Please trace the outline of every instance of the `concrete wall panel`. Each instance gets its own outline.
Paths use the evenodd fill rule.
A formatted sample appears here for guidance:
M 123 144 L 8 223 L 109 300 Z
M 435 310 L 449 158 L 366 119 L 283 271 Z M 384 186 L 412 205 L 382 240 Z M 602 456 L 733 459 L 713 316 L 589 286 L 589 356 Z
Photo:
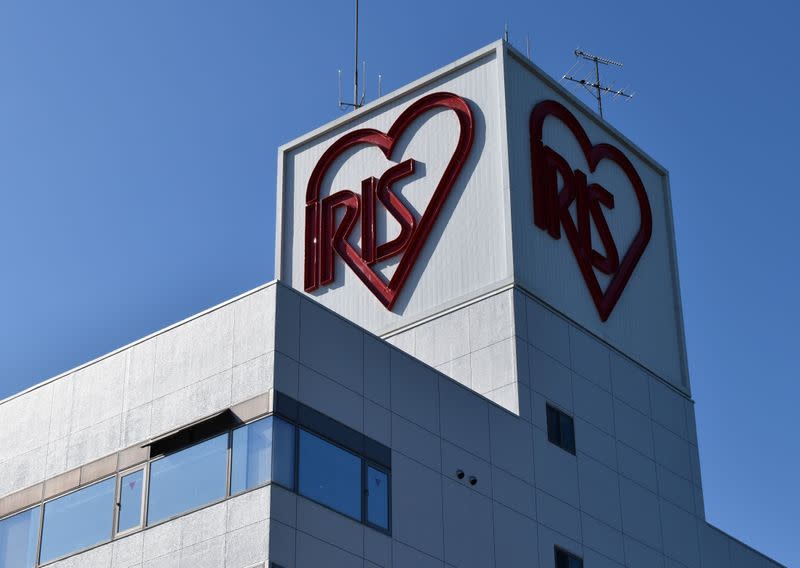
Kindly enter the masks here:
M 527 309 L 536 302 L 523 296 L 526 338 L 538 337 L 527 324 L 529 314 L 546 314 L 567 339 L 566 361 L 557 360 L 558 350 L 514 336 L 532 363 L 532 412 L 514 414 L 352 324 L 288 290 L 280 287 L 268 296 L 287 303 L 271 334 L 261 327 L 273 316 L 244 315 L 236 301 L 227 310 L 253 323 L 233 330 L 232 343 L 211 341 L 232 355 L 229 368 L 156 397 L 157 336 L 121 352 L 103 366 L 76 371 L 0 405 L 0 415 L 40 411 L 49 416 L 33 450 L 10 454 L 0 465 L 3 494 L 116 451 L 137 435 L 155 435 L 261 389 L 275 388 L 392 447 L 392 535 L 386 536 L 277 486 L 250 492 L 61 561 L 54 566 L 225 566 L 248 568 L 271 559 L 286 568 L 320 565 L 367 566 L 553 566 L 553 547 L 557 545 L 581 556 L 593 566 L 680 566 L 684 568 L 731 565 L 758 568 L 777 565 L 704 523 L 696 447 L 690 442 L 689 402 L 639 367 L 596 345 L 591 337 L 580 350 L 596 352 L 609 361 L 609 381 L 591 380 L 575 369 L 573 324 L 548 310 Z M 547 441 L 544 406 L 553 397 L 575 415 L 577 456 Z M 346 337 L 336 361 L 306 358 L 290 337 L 302 338 L 304 322 L 322 327 L 333 337 Z M 88 386 L 108 376 L 120 393 L 120 407 L 98 410 L 95 422 L 84 415 L 73 430 L 75 401 L 84 406 L 97 395 L 74 381 L 79 372 Z M 251 298 L 247 304 L 279 314 L 282 309 Z M 198 323 L 189 334 L 205 329 L 207 338 L 228 336 Z M 244 361 L 234 365 L 235 345 L 249 346 Z M 288 352 L 259 351 L 270 348 L 269 338 Z M 197 367 L 199 358 L 186 354 L 188 367 Z M 236 331 L 251 330 L 256 339 L 238 336 Z M 228 316 L 211 318 L 226 327 Z M 516 327 L 521 312 L 512 305 Z M 280 339 L 285 324 L 290 339 Z M 635 381 L 647 381 L 645 391 Z

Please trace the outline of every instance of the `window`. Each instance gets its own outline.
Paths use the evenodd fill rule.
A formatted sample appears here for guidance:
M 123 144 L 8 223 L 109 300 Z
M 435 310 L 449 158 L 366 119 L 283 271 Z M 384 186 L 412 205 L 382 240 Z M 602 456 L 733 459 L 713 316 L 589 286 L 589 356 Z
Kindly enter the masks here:
M 552 443 L 575 455 L 576 448 L 575 443 L 574 422 L 572 417 L 557 409 L 549 405 L 546 406 L 548 440 Z
M 36 549 L 39 529 L 40 507 L 36 507 L 7 518 L 0 521 L 0 568 L 32 568 L 36 561 Z
M 371 466 L 366 466 L 367 473 L 366 478 L 367 487 L 366 492 L 367 505 L 366 506 L 366 519 L 367 523 L 388 531 L 389 525 L 389 488 L 388 476 L 386 472 Z
M 110 478 L 83 488 L 46 503 L 44 507 L 40 562 L 44 563 L 103 542 L 110 540 L 113 521 L 114 495 L 116 487 L 115 478 Z
M 244 425 L 228 410 L 150 441 L 152 460 L 123 471 L 0 520 L 0 568 L 32 568 L 58 560 L 140 529 L 220 501 L 227 497 L 274 482 L 377 530 L 388 532 L 391 524 L 391 451 L 383 445 L 296 401 L 284 397 L 283 416 L 291 416 L 292 423 L 275 416 L 268 416 Z M 325 432 L 325 438 L 311 432 Z
M 579 557 L 572 554 L 560 548 L 556 547 L 555 550 L 555 568 L 583 568 L 583 560 Z
M 142 499 L 144 484 L 144 468 L 120 477 L 119 487 L 117 532 L 121 533 L 141 526 L 142 506 Z
M 275 417 L 273 428 L 273 453 L 272 480 L 283 485 L 287 488 L 293 490 L 295 489 L 296 440 L 296 429 L 294 425 L 285 422 Z
M 300 430 L 299 439 L 298 492 L 303 495 L 359 521 L 361 520 L 361 474 L 362 462 L 361 458 L 326 441 L 304 430 Z
M 277 418 L 268 417 L 239 428 L 233 432 L 231 486 L 231 495 L 274 481 L 290 489 L 294 487 L 295 435 L 295 427 Z
M 218 500 L 223 499 L 226 495 L 228 434 L 226 433 L 154 461 L 150 465 L 147 524 L 150 525 Z

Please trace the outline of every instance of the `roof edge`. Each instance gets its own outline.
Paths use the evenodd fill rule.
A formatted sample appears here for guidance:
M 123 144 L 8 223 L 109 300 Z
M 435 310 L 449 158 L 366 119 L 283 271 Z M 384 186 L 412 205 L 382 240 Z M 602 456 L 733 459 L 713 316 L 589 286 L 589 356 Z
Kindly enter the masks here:
M 165 327 L 93 359 L 33 385 L 25 389 L 0 400 L 0 406 L 8 402 L 81 370 L 160 335 L 224 307 L 248 296 L 278 284 L 278 280 L 274 279 L 222 302 Z

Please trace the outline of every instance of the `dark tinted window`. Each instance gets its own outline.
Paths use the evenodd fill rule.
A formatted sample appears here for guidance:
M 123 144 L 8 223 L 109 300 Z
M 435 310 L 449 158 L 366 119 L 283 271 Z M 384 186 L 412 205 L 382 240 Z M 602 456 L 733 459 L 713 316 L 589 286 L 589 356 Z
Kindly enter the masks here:
M 565 413 L 549 405 L 546 406 L 547 420 L 548 440 L 554 444 L 575 455 L 576 448 L 575 443 L 574 422 L 572 417 Z
M 361 520 L 361 458 L 303 430 L 299 431 L 299 485 L 298 490 L 300 494 L 334 509 L 357 520 Z
M 242 427 L 234 431 L 233 435 L 231 487 L 231 494 L 254 488 L 274 480 L 290 489 L 293 489 L 294 473 L 295 427 L 277 418 L 268 417 Z
M 0 521 L 0 568 L 32 568 L 36 560 L 36 548 L 38 537 L 40 513 L 40 507 L 33 508 Z
M 295 489 L 296 439 L 297 434 L 295 426 L 276 418 L 273 427 L 273 455 L 272 478 L 273 481 L 281 484 L 287 488 L 293 490 Z
M 555 548 L 555 560 L 556 568 L 583 568 L 583 560 L 579 557 L 559 548 Z
M 119 499 L 119 508 L 117 532 L 123 532 L 140 526 L 141 522 L 142 499 L 144 480 L 144 470 L 141 469 L 124 476 L 120 478 Z
M 147 524 L 152 524 L 224 498 L 226 493 L 228 433 L 210 439 L 152 462 L 150 468 Z
M 44 504 L 44 513 L 40 561 L 44 563 L 88 547 L 110 540 L 113 521 L 114 497 L 116 486 L 116 478 L 111 478 L 68 494 Z
M 367 485 L 366 492 L 367 504 L 366 508 L 367 516 L 367 522 L 378 527 L 388 530 L 389 526 L 389 488 L 388 475 L 383 471 L 368 465 L 367 470 L 366 481 Z

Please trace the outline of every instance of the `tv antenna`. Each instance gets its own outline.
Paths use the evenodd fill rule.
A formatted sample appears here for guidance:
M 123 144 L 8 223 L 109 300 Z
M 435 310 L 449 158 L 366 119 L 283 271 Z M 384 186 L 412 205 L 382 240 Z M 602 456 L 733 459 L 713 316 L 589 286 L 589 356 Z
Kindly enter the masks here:
M 339 71 L 339 107 L 343 110 L 349 107 L 355 109 L 362 107 L 365 103 L 366 95 L 366 62 L 362 60 L 362 74 L 364 77 L 364 83 L 360 100 L 358 95 L 359 87 L 359 76 L 358 72 L 359 62 L 358 48 L 359 38 L 359 0 L 355 0 L 355 25 L 354 58 L 353 103 L 344 102 L 342 95 L 341 68 Z
M 574 52 L 578 59 L 571 69 L 562 78 L 579 84 L 588 90 L 594 97 L 597 100 L 599 116 L 603 119 L 603 112 L 602 99 L 603 93 L 609 93 L 613 94 L 615 98 L 620 96 L 627 99 L 631 99 L 635 93 L 629 93 L 622 89 L 614 89 L 612 85 L 603 85 L 600 80 L 600 64 L 623 68 L 623 64 L 620 62 L 597 56 L 578 49 Z M 582 59 L 594 62 L 594 81 L 590 78 L 586 77 L 579 79 L 569 74 Z

